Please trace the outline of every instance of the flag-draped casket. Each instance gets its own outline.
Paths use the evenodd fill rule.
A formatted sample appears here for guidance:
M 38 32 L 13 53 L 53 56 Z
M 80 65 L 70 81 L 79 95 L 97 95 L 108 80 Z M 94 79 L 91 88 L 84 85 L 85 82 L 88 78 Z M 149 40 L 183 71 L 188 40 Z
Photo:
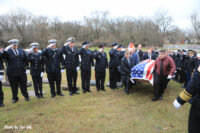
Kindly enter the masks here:
M 145 60 L 134 66 L 131 70 L 131 78 L 130 78 L 133 83 L 134 81 L 134 79 L 138 79 L 145 80 L 149 81 L 153 86 L 153 72 L 155 64 L 155 60 L 154 60 L 149 59 Z

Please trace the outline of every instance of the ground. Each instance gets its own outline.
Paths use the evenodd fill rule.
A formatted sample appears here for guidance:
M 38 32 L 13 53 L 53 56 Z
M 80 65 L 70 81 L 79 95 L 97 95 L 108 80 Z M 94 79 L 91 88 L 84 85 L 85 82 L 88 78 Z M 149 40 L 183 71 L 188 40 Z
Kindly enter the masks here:
M 123 87 L 113 91 L 106 87 L 106 92 L 97 92 L 95 87 L 91 87 L 92 93 L 83 94 L 80 90 L 80 95 L 69 96 L 68 91 L 62 91 L 65 95 L 64 97 L 56 96 L 54 99 L 50 98 L 50 90 L 48 85 L 44 83 L 45 99 L 39 100 L 32 96 L 30 102 L 26 102 L 19 91 L 19 101 L 15 104 L 11 103 L 11 88 L 3 88 L 5 96 L 5 107 L 0 109 L 0 132 L 11 133 L 15 132 L 32 133 L 187 133 L 187 128 L 188 114 L 190 106 L 188 103 L 182 106 L 180 110 L 175 110 L 172 104 L 174 100 L 182 90 L 181 85 L 173 81 L 170 81 L 162 101 L 151 102 L 151 98 L 153 97 L 153 88 L 150 83 L 144 82 L 139 83 L 131 89 L 130 95 L 125 95 Z M 4 129 L 4 126 L 16 126 L 20 128 L 23 126 L 29 126 L 33 129 Z M 66 76 L 63 72 L 62 79 L 62 86 L 67 86 Z M 81 87 L 80 73 L 79 71 L 78 82 L 78 86 Z M 94 71 L 92 71 L 92 79 L 94 79 Z M 28 90 L 33 90 L 33 88 L 29 86 Z M 106 82 L 108 81 L 108 71 L 107 73 Z

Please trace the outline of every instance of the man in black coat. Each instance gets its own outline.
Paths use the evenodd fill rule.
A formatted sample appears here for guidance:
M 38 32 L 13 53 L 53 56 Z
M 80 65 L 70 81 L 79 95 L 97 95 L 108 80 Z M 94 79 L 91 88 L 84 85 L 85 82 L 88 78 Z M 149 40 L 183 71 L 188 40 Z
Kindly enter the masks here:
M 143 54 L 144 54 L 142 50 L 142 44 L 139 44 L 137 50 L 138 56 L 139 54 L 140 62 L 143 60 Z
M 82 43 L 82 47 L 79 51 L 79 55 L 81 56 L 81 75 L 82 85 L 83 93 L 90 92 L 92 91 L 90 91 L 90 87 L 91 71 L 91 66 L 94 67 L 93 54 L 94 53 L 90 50 L 89 49 L 89 42 L 87 41 Z
M 122 77 L 122 81 L 125 86 L 125 89 L 124 90 L 127 95 L 129 94 L 130 87 L 131 83 L 130 78 L 131 69 L 134 65 L 133 64 L 133 60 L 131 60 L 130 55 L 131 53 L 127 50 L 126 49 L 124 57 L 122 58 L 121 63 L 120 70 L 119 68 Z
M 144 54 L 143 59 L 143 60 L 150 59 L 155 60 L 155 54 L 153 54 L 151 49 L 149 49 L 147 53 Z
M 4 76 L 4 68 L 2 56 L 2 53 L 0 53 L 0 107 L 4 107 L 4 94 L 2 90 L 2 83 Z
M 98 51 L 94 51 L 94 55 L 93 56 L 96 61 L 95 66 L 96 82 L 97 91 L 103 90 L 104 92 L 105 90 L 104 84 L 105 82 L 106 70 L 108 67 L 107 55 L 104 51 L 104 45 L 99 45 L 99 47 L 98 45 L 99 49 Z
M 66 71 L 68 85 L 69 93 L 70 97 L 71 96 L 74 94 L 79 94 L 78 91 L 76 84 L 77 80 L 77 72 L 80 68 L 79 67 L 79 56 L 78 49 L 74 46 L 75 42 L 75 39 L 73 37 L 69 37 L 71 38 L 68 38 L 67 43 L 63 46 L 62 51 L 62 52 L 65 57 L 64 61 L 67 72 Z
M 61 81 L 62 75 L 61 77 L 61 72 L 64 72 L 64 61 L 63 56 L 61 50 L 56 48 L 56 40 L 54 39 L 52 39 L 48 41 L 49 45 L 44 50 L 42 54 L 46 59 L 46 63 L 45 61 L 47 75 L 49 83 L 51 90 L 51 98 L 54 98 L 56 95 L 55 88 L 55 84 L 56 82 L 57 95 L 61 96 L 65 96 L 64 95 L 61 91 Z M 62 66 L 62 71 L 61 68 L 61 64 Z
M 21 91 L 23 95 L 24 96 L 26 101 L 30 101 L 29 96 L 27 92 L 27 75 L 29 72 L 30 71 L 25 69 L 29 69 L 28 66 L 28 61 L 27 56 L 24 50 L 18 48 L 18 42 L 20 42 L 16 39 L 13 39 L 8 41 L 9 45 L 10 44 L 3 52 L 3 57 L 7 63 L 7 73 L 8 79 L 10 83 L 12 91 L 12 102 L 15 103 L 17 102 L 19 98 L 18 97 L 18 87 L 20 86 Z
M 110 85 L 110 89 L 114 89 L 112 90 L 116 89 L 116 85 L 118 77 L 117 75 L 118 73 L 118 66 L 119 56 L 119 52 L 117 51 L 118 45 L 117 43 L 113 43 L 112 45 L 112 49 L 109 50 L 110 59 L 109 64 L 109 75 L 110 79 L 109 77 L 110 82 L 109 80 Z
M 34 86 L 35 95 L 38 99 L 43 98 L 44 98 L 42 90 L 42 78 L 44 74 L 44 65 L 42 53 L 38 51 L 38 46 L 40 45 L 36 42 L 30 44 L 30 51 L 28 55 L 28 59 L 31 65 L 30 67 L 31 71 L 31 74 Z
M 179 54 L 179 58 L 177 64 L 177 72 L 178 76 L 180 76 L 179 82 L 182 83 L 184 83 L 185 79 L 185 74 L 184 65 L 186 56 L 184 54 L 185 50 L 181 51 L 181 54 Z

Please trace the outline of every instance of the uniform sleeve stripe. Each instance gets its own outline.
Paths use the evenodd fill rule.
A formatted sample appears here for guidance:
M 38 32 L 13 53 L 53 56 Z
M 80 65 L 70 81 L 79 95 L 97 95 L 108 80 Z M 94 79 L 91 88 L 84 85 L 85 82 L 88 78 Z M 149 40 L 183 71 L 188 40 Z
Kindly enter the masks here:
M 189 96 L 192 97 L 191 93 L 190 95 L 185 89 L 184 92 L 184 93 Z
M 189 101 L 191 98 L 191 96 L 187 95 L 183 90 L 180 94 L 180 98 L 184 101 Z
M 0 72 L 4 72 L 4 70 L 0 70 Z

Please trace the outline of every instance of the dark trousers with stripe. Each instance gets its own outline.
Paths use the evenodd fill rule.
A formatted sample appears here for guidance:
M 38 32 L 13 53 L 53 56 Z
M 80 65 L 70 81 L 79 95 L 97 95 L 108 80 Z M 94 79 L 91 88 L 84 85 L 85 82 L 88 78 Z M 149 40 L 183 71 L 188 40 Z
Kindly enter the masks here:
M 51 91 L 51 95 L 54 96 L 56 95 L 55 89 L 55 85 L 56 83 L 57 94 L 60 94 L 61 92 L 61 73 L 60 72 L 58 73 L 47 73 L 47 75 L 50 87 Z
M 76 92 L 77 90 L 76 84 L 77 80 L 77 70 L 67 69 L 66 75 L 67 75 L 68 88 L 70 92 Z
M 132 82 L 130 80 L 130 75 L 122 75 L 122 81 L 125 86 L 125 92 L 129 93 Z
M 4 96 L 4 94 L 2 90 L 2 82 L 0 80 L 0 104 L 3 104 Z
M 17 100 L 18 98 L 18 87 L 20 87 L 22 95 L 26 98 L 29 98 L 27 90 L 27 75 L 25 74 L 22 76 L 8 76 L 8 78 L 12 91 L 12 98 L 13 100 Z
M 97 90 L 98 92 L 101 88 L 101 90 L 105 90 L 104 86 L 105 80 L 106 72 L 95 72 L 96 74 L 96 84 Z
M 117 66 L 115 67 L 109 67 L 109 75 L 110 79 L 109 77 L 110 88 L 113 88 L 111 89 L 116 88 L 116 84 L 118 79 L 118 71 Z
M 167 78 L 167 76 L 160 75 L 156 73 L 154 75 L 154 96 L 157 97 L 161 97 L 163 95 L 164 91 L 166 88 L 169 81 Z
M 82 89 L 86 91 L 89 91 L 90 89 L 90 82 L 91 74 L 91 70 L 85 70 L 81 69 L 81 75 L 82 85 Z
M 33 83 L 34 87 L 35 95 L 38 97 L 43 95 L 42 92 L 42 77 L 40 76 L 32 76 Z
M 195 98 L 193 103 L 192 104 L 189 115 L 188 131 L 190 133 L 199 133 L 200 131 L 200 98 Z

